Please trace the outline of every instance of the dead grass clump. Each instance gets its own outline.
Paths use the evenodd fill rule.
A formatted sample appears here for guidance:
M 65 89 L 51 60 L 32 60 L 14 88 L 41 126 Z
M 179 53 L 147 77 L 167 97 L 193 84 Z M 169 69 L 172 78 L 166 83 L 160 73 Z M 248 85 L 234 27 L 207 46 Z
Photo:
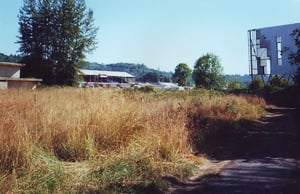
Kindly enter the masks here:
M 263 116 L 265 112 L 263 106 L 265 105 L 264 100 L 255 97 L 255 100 L 251 101 L 248 96 L 222 95 L 218 95 L 203 103 L 203 99 L 201 100 L 194 99 L 188 108 L 188 115 L 189 121 L 187 122 L 189 126 L 187 127 L 190 131 L 190 136 L 193 143 L 193 149 L 197 152 L 201 151 L 205 147 L 212 145 L 218 142 L 222 141 L 228 137 L 232 136 L 232 137 L 245 132 L 245 125 L 249 122 L 244 122 L 246 121 L 255 120 Z
M 196 165 L 202 162 L 192 156 L 192 143 L 205 142 L 211 135 L 224 131 L 234 125 L 230 125 L 242 119 L 252 119 L 258 117 L 258 106 L 250 103 L 263 103 L 260 99 L 256 99 L 252 102 L 248 97 L 227 96 L 221 93 L 204 90 L 182 92 L 174 91 L 147 93 L 136 91 L 89 89 L 61 88 L 46 88 L 35 91 L 25 90 L 14 90 L 0 91 L 0 187 L 8 182 L 13 182 L 7 191 L 24 192 L 56 193 L 68 191 L 95 192 L 122 189 L 131 192 L 133 188 L 160 187 L 160 176 L 174 176 L 182 178 L 191 173 Z M 9 176 L 13 174 L 17 176 Z
M 63 89 L 55 91 L 48 90 L 42 91 L 37 94 L 39 99 L 37 107 L 38 115 L 38 121 L 37 125 L 39 130 L 37 143 L 51 151 L 59 158 L 66 161 L 80 161 L 95 157 L 98 153 L 117 150 L 129 143 L 132 135 L 143 128 L 143 123 L 142 119 L 139 115 L 134 102 L 127 101 L 126 104 L 123 96 L 115 96 L 117 92 L 107 91 L 104 92 L 100 91 L 88 90 L 84 91 L 72 89 Z M 59 96 L 59 102 L 54 96 L 54 95 Z
M 0 172 L 12 172 L 14 168 L 18 170 L 28 167 L 30 160 L 31 146 L 29 142 L 30 135 L 28 132 L 28 125 L 26 124 L 27 116 L 30 112 L 31 102 L 21 98 L 17 91 L 9 91 L 7 99 L 1 97 L 5 95 L 3 94 L 0 95 L 0 107 L 1 105 L 0 114 Z

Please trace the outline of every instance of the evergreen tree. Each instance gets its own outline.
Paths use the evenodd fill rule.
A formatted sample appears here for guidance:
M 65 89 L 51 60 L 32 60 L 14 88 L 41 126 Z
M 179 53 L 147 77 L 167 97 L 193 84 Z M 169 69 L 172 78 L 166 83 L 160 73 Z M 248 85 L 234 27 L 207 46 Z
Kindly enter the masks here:
M 71 85 L 75 85 L 78 80 L 78 73 L 81 60 L 85 58 L 85 53 L 92 51 L 96 45 L 95 39 L 98 28 L 94 27 L 93 12 L 87 9 L 84 0 L 24 0 L 24 4 L 20 11 L 19 19 L 20 31 L 19 41 L 20 45 L 20 51 L 24 58 L 23 62 L 27 65 L 24 70 L 26 76 L 32 76 L 42 78 L 46 84 Z

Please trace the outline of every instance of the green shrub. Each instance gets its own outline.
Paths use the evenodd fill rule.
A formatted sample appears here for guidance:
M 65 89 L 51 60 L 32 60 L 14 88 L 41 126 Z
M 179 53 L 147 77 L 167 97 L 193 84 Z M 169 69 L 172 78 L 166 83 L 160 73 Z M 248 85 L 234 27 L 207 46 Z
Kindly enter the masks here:
M 249 85 L 249 90 L 254 91 L 256 91 L 264 88 L 264 84 L 265 85 L 263 80 L 259 78 L 255 78 L 257 79 L 252 80 L 250 84 Z
M 242 88 L 241 84 L 239 80 L 235 78 L 231 78 L 233 79 L 230 79 L 228 83 L 228 87 L 227 88 L 232 91 L 233 90 L 237 90 L 242 89 Z
M 151 85 L 148 85 L 138 88 L 138 90 L 146 93 L 154 92 L 155 90 L 155 88 Z
M 300 108 L 300 68 L 299 66 L 295 75 L 294 81 L 295 85 L 296 99 L 296 105 L 298 108 L 299 110 Z
M 289 86 L 290 86 L 290 85 L 289 81 L 284 78 L 277 75 L 276 75 L 270 79 L 269 84 L 272 88 L 274 87 L 285 88 Z

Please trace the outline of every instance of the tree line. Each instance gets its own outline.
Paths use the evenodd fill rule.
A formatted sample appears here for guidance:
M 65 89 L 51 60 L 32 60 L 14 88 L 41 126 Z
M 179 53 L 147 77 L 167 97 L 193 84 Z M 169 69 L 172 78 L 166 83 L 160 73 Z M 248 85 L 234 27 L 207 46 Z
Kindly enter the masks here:
M 21 61 L 21 57 L 17 55 L 6 55 L 2 53 L 0 53 L 0 61 L 5 62 L 10 62 L 17 63 Z
M 180 64 L 176 66 L 174 75 L 173 76 L 173 80 L 179 84 L 177 85 L 184 86 L 189 85 L 191 80 L 190 78 L 192 78 L 194 82 L 196 87 L 201 87 L 209 89 L 217 89 L 215 90 L 223 89 L 225 86 L 226 81 L 225 80 L 225 76 L 218 56 L 214 54 L 210 53 L 209 53 L 202 55 L 195 63 L 193 71 L 189 68 L 187 64 L 183 63 L 180 63 Z
M 93 51 L 96 47 L 96 36 L 99 28 L 94 25 L 93 11 L 87 8 L 84 0 L 24 0 L 19 15 L 19 31 L 18 42 L 20 45 L 19 51 L 21 54 L 21 62 L 27 64 L 23 71 L 23 76 L 42 78 L 45 84 L 54 85 L 76 85 L 79 80 L 79 71 L 86 53 Z M 156 80 L 159 81 L 168 81 L 172 80 L 180 85 L 187 85 L 194 83 L 196 87 L 202 87 L 210 89 L 222 89 L 225 85 L 225 76 L 218 56 L 212 53 L 208 53 L 201 56 L 195 63 L 193 70 L 189 69 L 188 64 L 182 63 L 176 66 L 174 75 L 170 78 L 153 72 L 143 72 L 143 76 L 139 77 L 140 81 Z M 295 41 L 296 46 L 299 48 L 297 52 L 290 56 L 291 62 L 296 64 L 300 64 L 300 29 L 295 29 L 291 35 Z M 295 77 L 296 84 L 299 85 L 299 78 L 300 70 Z M 233 86 L 238 84 L 232 83 Z

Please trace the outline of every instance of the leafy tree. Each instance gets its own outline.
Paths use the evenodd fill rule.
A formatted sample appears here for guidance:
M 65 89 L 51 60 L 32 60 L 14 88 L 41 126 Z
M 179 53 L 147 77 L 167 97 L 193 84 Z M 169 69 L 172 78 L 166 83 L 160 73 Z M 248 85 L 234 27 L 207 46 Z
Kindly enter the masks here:
M 300 66 L 299 68 L 300 60 L 300 28 L 296 28 L 291 34 L 291 35 L 294 39 L 297 49 L 296 53 L 294 53 L 290 54 L 289 58 L 292 64 L 294 64 L 298 65 L 298 67 L 297 71 L 295 75 L 295 81 L 294 79 L 296 89 L 297 97 L 297 106 L 300 107 Z
M 270 79 L 269 84 L 272 87 L 276 87 L 285 88 L 291 85 L 290 84 L 285 78 L 284 78 L 277 75 L 276 75 Z
M 233 78 L 230 79 L 228 83 L 228 88 L 227 86 L 228 90 L 237 90 L 242 88 L 241 83 L 238 79 L 233 77 Z
M 297 49 L 296 53 L 291 53 L 289 56 L 290 62 L 293 64 L 299 65 L 300 63 L 300 28 L 296 28 L 298 29 L 293 30 L 291 34 L 291 35 L 293 38 L 295 42 L 296 48 L 297 46 Z
M 31 76 L 43 78 L 45 84 L 71 85 L 75 85 L 78 80 L 79 63 L 85 57 L 85 53 L 91 52 L 95 48 L 96 44 L 95 39 L 98 28 L 94 27 L 93 12 L 87 9 L 84 0 L 24 0 L 23 6 L 20 10 L 19 19 L 19 30 L 20 34 L 18 43 L 20 43 L 20 51 L 24 58 L 23 62 L 27 65 L 24 70 L 26 76 Z
M 146 74 L 142 76 L 141 81 L 146 82 L 159 82 L 160 77 L 159 76 L 157 72 L 150 72 L 146 73 Z
M 188 85 L 189 80 L 191 75 L 192 75 L 192 71 L 188 66 L 188 65 L 184 63 L 180 63 L 180 64 L 176 66 L 174 75 L 173 76 L 173 80 L 177 83 L 178 83 L 179 86 L 184 86 Z
M 194 67 L 193 74 L 193 78 L 197 87 L 202 87 L 210 89 L 221 89 L 224 87 L 225 83 L 225 77 L 223 74 L 223 69 L 220 63 L 218 56 L 211 54 L 207 53 L 199 58 L 196 62 Z

